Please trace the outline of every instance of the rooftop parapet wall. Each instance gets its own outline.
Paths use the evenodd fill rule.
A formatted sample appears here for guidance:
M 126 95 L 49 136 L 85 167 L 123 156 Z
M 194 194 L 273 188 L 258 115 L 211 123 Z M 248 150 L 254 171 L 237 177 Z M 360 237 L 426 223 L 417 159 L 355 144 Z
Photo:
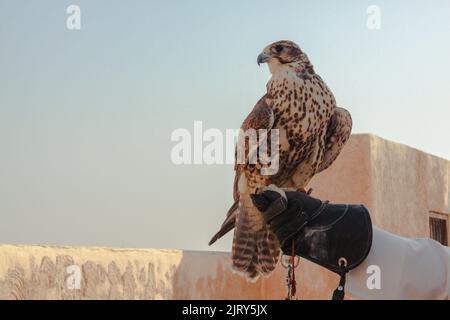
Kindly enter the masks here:
M 233 273 L 230 266 L 229 253 L 147 249 L 126 249 L 81 247 L 0 245 L 0 299 L 283 299 L 285 294 L 285 271 L 280 265 L 271 276 L 252 283 Z M 315 177 L 311 184 L 313 195 L 337 203 L 362 203 L 368 207 L 374 224 L 391 232 L 406 236 L 429 237 L 428 214 L 430 210 L 450 214 L 450 162 L 414 149 L 372 135 L 353 135 L 341 154 L 331 168 Z M 302 259 L 297 274 L 299 297 L 305 299 L 329 299 L 332 292 L 338 282 L 338 276 Z
M 255 282 L 249 282 L 231 270 L 230 253 L 172 250 L 142 249 L 125 249 L 85 247 L 35 246 L 0 245 L 0 299 L 175 299 L 283 299 L 285 295 L 285 271 L 280 265 L 269 278 L 260 278 Z M 338 282 L 337 276 L 317 267 L 311 263 L 302 261 L 302 273 L 296 273 L 300 284 L 299 291 L 303 298 L 318 299 L 328 299 L 331 293 L 331 286 Z M 306 279 L 315 279 L 313 285 Z
M 2 245 L 0 249 L 0 299 L 282 299 L 284 295 L 284 271 L 281 267 L 269 278 L 260 279 L 255 282 L 249 282 L 231 271 L 228 253 L 146 249 L 123 249 L 83 247 L 26 246 Z M 319 280 L 316 285 L 320 292 L 324 292 L 327 282 Z

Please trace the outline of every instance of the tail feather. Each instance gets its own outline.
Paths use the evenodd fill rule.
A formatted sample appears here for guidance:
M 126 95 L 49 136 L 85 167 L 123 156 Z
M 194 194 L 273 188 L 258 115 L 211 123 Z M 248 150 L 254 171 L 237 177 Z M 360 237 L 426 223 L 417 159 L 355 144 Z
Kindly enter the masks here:
M 255 267 L 252 262 L 254 258 L 256 243 L 256 238 L 250 227 L 250 222 L 246 213 L 245 208 L 240 204 L 238 208 L 239 212 L 237 216 L 234 237 L 232 249 L 232 254 L 233 266 L 236 270 L 245 272 Z
M 278 241 L 268 226 L 264 224 L 257 230 L 252 230 L 252 222 L 248 210 L 257 208 L 250 208 L 240 205 L 238 209 L 239 213 L 237 216 L 236 225 L 234 236 L 232 255 L 233 264 L 233 268 L 238 271 L 245 273 L 246 276 L 252 279 L 260 275 L 267 275 L 274 270 L 278 261 L 280 251 Z
M 271 230 L 267 227 L 264 229 L 257 233 L 257 249 L 258 263 L 261 267 L 261 273 L 265 275 L 268 274 L 274 270 L 277 264 L 280 252 L 279 245 L 278 241 Z

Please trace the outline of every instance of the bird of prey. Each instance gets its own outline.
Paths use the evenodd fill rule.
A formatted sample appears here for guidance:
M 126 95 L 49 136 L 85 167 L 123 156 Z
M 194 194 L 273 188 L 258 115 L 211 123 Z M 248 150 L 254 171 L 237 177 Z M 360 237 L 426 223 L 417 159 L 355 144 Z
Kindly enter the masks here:
M 210 245 L 229 231 L 235 227 L 232 251 L 233 268 L 243 273 L 250 279 L 254 279 L 260 275 L 267 275 L 275 269 L 280 253 L 278 240 L 266 224 L 258 210 L 253 206 L 250 196 L 260 187 L 272 185 L 282 189 L 294 189 L 304 191 L 313 176 L 329 167 L 340 153 L 351 132 L 352 120 L 348 110 L 337 107 L 334 96 L 323 80 L 315 71 L 306 54 L 293 42 L 284 40 L 267 45 L 257 59 L 258 64 L 267 63 L 272 76 L 266 86 L 267 92 L 256 104 L 241 126 L 241 130 L 254 129 L 279 130 L 279 168 L 277 173 L 272 175 L 263 175 L 261 171 L 262 165 L 253 165 L 247 162 L 235 164 L 234 201 L 220 230 L 210 241 Z

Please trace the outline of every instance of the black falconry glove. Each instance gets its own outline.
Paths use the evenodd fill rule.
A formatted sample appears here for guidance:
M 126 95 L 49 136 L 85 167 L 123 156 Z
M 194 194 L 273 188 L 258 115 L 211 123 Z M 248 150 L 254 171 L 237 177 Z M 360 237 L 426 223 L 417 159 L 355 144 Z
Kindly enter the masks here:
M 341 275 L 340 284 L 333 295 L 333 299 L 343 299 L 344 295 L 345 274 L 362 263 L 370 251 L 372 240 L 372 225 L 368 210 L 363 205 L 331 204 L 312 197 L 302 192 L 285 192 L 287 200 L 278 192 L 268 190 L 252 195 L 253 204 L 257 207 L 279 240 L 283 254 L 291 255 L 293 244 L 295 254 Z

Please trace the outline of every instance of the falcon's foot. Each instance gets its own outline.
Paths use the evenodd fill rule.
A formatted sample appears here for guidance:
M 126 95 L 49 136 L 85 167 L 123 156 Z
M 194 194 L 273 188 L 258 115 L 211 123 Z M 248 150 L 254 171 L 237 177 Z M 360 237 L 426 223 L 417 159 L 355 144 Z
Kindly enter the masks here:
M 270 186 L 263 186 L 257 189 L 257 194 L 262 193 L 265 191 L 273 191 L 278 193 L 286 200 L 287 200 L 286 191 L 290 191 L 290 190 L 282 188 L 280 188 L 273 184 L 268 185 Z

